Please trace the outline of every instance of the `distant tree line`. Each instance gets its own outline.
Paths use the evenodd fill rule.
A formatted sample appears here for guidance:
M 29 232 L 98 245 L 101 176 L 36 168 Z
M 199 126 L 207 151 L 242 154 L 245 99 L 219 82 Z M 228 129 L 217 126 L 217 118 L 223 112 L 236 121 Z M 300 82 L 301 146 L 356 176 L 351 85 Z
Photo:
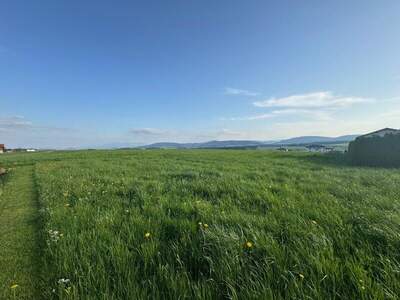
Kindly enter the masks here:
M 348 155 L 352 163 L 359 165 L 377 166 L 390 167 L 400 167 L 400 134 L 387 134 L 383 137 L 378 136 L 368 137 L 359 137 L 354 141 L 349 144 Z

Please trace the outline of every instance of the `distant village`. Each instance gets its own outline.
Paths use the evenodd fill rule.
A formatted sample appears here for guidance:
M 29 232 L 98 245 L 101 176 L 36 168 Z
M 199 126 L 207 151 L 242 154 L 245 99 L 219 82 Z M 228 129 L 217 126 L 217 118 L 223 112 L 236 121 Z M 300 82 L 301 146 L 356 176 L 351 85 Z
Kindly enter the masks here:
M 5 147 L 5 144 L 0 144 L 0 154 L 7 153 L 24 152 L 36 152 L 37 150 L 38 149 L 28 148 L 19 148 L 9 149 Z
M 324 153 L 329 152 L 338 151 L 336 148 L 328 146 L 321 144 L 310 144 L 308 145 L 303 145 L 305 146 L 301 148 L 294 146 L 289 146 L 285 147 L 281 146 L 282 147 L 277 148 L 278 151 L 287 152 L 294 149 L 295 150 L 305 150 L 309 152 L 319 152 Z
M 294 145 L 290 145 L 280 146 L 277 150 L 285 152 L 289 151 L 294 149 L 301 150 L 301 148 L 310 152 L 320 152 L 322 153 L 338 151 L 347 151 L 346 147 L 340 149 L 331 144 L 315 143 L 309 143 L 311 144 Z M 372 139 L 370 138 L 383 138 L 387 136 L 400 136 L 400 130 L 395 129 L 391 128 L 385 128 L 380 130 L 379 130 L 357 137 L 353 142 L 353 144 L 358 141 L 367 141 L 368 144 Z

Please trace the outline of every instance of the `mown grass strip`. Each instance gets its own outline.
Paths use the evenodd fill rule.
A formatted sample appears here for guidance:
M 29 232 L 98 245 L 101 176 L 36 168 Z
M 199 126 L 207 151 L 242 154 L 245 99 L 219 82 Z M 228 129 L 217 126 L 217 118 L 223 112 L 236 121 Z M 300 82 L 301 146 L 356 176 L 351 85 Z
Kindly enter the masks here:
M 38 293 L 39 279 L 39 267 L 40 263 L 39 259 L 38 229 L 39 223 L 35 190 L 35 186 L 33 178 L 33 166 L 17 167 L 9 173 L 6 178 L 1 178 L 2 182 L 0 185 L 0 265 L 1 269 L 0 276 L 0 299 L 41 299 Z

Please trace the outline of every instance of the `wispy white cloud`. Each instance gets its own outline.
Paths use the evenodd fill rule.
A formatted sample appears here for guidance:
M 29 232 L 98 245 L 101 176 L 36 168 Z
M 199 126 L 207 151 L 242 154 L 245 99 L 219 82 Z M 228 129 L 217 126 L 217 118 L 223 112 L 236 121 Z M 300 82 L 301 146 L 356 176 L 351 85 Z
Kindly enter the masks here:
M 0 130 L 4 132 L 34 132 L 32 131 L 41 132 L 71 132 L 75 131 L 74 129 L 51 126 L 47 126 L 39 124 L 36 124 L 22 116 L 10 116 L 4 117 L 0 117 Z
M 242 138 L 246 136 L 246 134 L 241 131 L 233 130 L 224 128 L 220 130 L 215 132 L 213 135 L 217 138 L 219 139 Z
M 249 116 L 239 117 L 221 118 L 222 121 L 245 121 L 260 120 L 273 118 L 275 115 L 272 113 L 264 113 L 266 114 L 261 114 Z
M 129 131 L 129 133 L 134 135 L 137 136 L 162 136 L 169 135 L 173 132 L 166 130 L 154 128 L 134 128 Z
M 234 88 L 228 87 L 226 87 L 224 93 L 226 95 L 241 96 L 245 96 L 254 97 L 260 95 L 259 93 L 247 90 Z
M 90 135 L 71 128 L 65 128 L 40 124 L 31 121 L 22 116 L 0 116 L 0 142 L 6 144 L 7 147 L 25 147 L 48 148 L 63 148 L 81 145 L 91 139 Z
M 222 120 L 239 121 L 251 121 L 269 119 L 281 116 L 289 116 L 306 117 L 317 120 L 332 120 L 331 112 L 317 110 L 305 109 L 292 108 L 289 109 L 274 110 L 270 112 L 256 115 L 242 117 L 222 118 Z
M 272 98 L 265 100 L 252 103 L 257 107 L 280 107 L 303 108 L 336 108 L 347 107 L 356 104 L 370 102 L 374 101 L 373 99 L 369 98 L 349 96 L 339 96 L 335 95 L 331 92 L 327 91 L 321 92 L 316 92 L 304 94 L 292 95 L 287 97 L 279 98 Z
M 293 95 L 281 98 L 271 98 L 266 100 L 253 102 L 253 105 L 260 108 L 266 108 L 270 111 L 254 115 L 241 117 L 222 118 L 222 120 L 241 121 L 250 121 L 270 119 L 285 116 L 289 116 L 313 120 L 325 121 L 332 120 L 335 112 L 339 110 L 348 108 L 356 104 L 365 103 L 370 103 L 375 101 L 375 99 L 363 97 L 347 96 L 337 96 L 331 92 L 325 91 L 323 92 L 317 92 Z
M 31 122 L 27 120 L 22 116 L 12 116 L 8 117 L 0 117 L 0 127 L 3 131 L 12 130 L 18 130 L 32 128 L 33 126 L 32 122 Z

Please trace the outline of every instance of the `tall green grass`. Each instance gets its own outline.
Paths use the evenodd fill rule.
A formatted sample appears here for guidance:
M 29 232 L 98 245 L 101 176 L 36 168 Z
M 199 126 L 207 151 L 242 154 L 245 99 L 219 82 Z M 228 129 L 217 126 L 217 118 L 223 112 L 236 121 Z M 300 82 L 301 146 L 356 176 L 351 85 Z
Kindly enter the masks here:
M 161 150 L 157 151 L 102 151 L 53 154 L 29 156 L 35 165 L 41 211 L 45 226 L 43 232 L 47 239 L 43 260 L 47 287 L 43 292 L 45 298 L 64 299 L 350 299 L 396 299 L 400 293 L 400 173 L 396 170 L 350 167 L 326 156 L 298 153 L 281 153 L 266 151 Z M 16 165 L 30 163 L 27 158 L 22 162 L 15 157 Z M 15 164 L 8 156 L 7 164 Z

